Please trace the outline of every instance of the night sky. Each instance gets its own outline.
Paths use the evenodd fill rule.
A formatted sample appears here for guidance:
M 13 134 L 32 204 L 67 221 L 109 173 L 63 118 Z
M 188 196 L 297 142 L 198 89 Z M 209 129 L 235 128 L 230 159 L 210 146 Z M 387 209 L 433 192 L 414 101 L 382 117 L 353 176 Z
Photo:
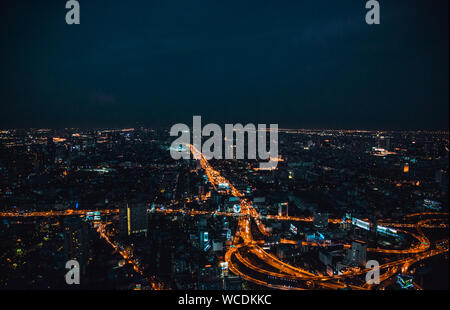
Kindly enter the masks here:
M 365 0 L 250 1 L 244 0 L 141 0 L 79 0 L 81 8 L 81 25 L 65 24 L 65 0 L 0 0 L 1 72 L 0 101 L 0 128 L 27 127 L 74 127 L 133 126 L 137 121 L 151 127 L 168 126 L 180 122 L 191 124 L 193 115 L 201 115 L 204 123 L 277 123 L 283 128 L 412 129 L 448 129 L 449 121 L 449 43 L 448 0 L 381 0 L 381 25 L 366 25 L 365 20 Z

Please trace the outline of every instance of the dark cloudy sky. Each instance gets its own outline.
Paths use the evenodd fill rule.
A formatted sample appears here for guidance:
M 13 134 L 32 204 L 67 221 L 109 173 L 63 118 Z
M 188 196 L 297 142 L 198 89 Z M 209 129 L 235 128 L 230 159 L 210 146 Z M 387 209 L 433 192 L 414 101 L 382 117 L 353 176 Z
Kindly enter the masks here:
M 448 0 L 381 0 L 381 25 L 371 27 L 365 23 L 365 0 L 298 0 L 294 1 L 278 0 L 79 0 L 81 7 L 81 25 L 65 25 L 65 0 L 0 0 L 1 71 L 0 100 L 0 128 L 21 127 L 128 126 L 140 121 L 149 126 L 171 125 L 177 122 L 192 123 L 192 115 L 202 115 L 204 122 L 235 123 L 279 123 L 280 127 L 310 128 L 448 129 L 449 91 Z

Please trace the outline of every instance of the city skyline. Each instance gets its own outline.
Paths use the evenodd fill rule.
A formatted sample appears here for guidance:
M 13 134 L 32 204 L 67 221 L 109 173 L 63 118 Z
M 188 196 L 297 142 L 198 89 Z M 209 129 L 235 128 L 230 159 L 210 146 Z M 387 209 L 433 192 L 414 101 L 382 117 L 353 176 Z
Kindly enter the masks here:
M 389 132 L 306 130 L 279 131 L 279 155 L 269 160 L 278 162 L 269 169 L 260 168 L 261 160 L 240 158 L 234 152 L 230 159 L 208 158 L 193 145 L 186 142 L 192 157 L 177 160 L 171 153 L 174 140 L 167 130 L 141 128 L 120 129 L 15 130 L 0 131 L 0 233 L 3 237 L 0 246 L 0 289 L 76 289 L 79 284 L 81 289 L 150 290 L 252 290 L 269 289 L 348 290 L 428 290 L 448 288 L 448 187 L 448 135 L 443 132 Z M 63 262 L 70 259 L 78 265 L 82 284 L 65 283 Z M 367 279 L 375 265 L 380 266 L 379 283 L 369 283 Z

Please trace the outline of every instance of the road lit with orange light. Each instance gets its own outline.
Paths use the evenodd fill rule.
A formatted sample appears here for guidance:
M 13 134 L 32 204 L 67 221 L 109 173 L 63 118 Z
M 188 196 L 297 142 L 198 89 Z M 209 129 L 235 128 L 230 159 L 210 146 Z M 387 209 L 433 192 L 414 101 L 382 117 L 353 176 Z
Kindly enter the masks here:
M 225 260 L 232 272 L 246 280 L 265 287 L 280 289 L 309 289 L 313 288 L 334 289 L 342 288 L 361 289 L 369 289 L 374 288 L 364 283 L 360 286 L 347 284 L 341 280 L 348 279 L 352 280 L 357 277 L 366 274 L 370 269 L 348 270 L 339 275 L 330 276 L 316 273 L 285 263 L 259 246 L 261 242 L 254 240 L 251 231 L 251 220 L 255 222 L 260 233 L 264 236 L 270 235 L 269 231 L 260 220 L 261 216 L 247 199 L 233 185 L 211 166 L 204 156 L 191 144 L 190 149 L 195 159 L 200 160 L 201 166 L 204 170 L 209 181 L 215 189 L 221 183 L 228 183 L 230 194 L 240 199 L 241 209 L 241 215 L 238 221 L 238 228 L 233 240 L 233 244 L 226 253 Z M 394 249 L 369 248 L 367 252 L 375 252 L 385 254 L 401 254 L 407 257 L 379 265 L 380 271 L 385 270 L 380 276 L 380 281 L 383 282 L 391 278 L 399 272 L 406 273 L 411 265 L 425 259 L 448 251 L 448 246 L 444 248 L 429 250 L 431 245 L 430 241 L 423 232 L 421 228 L 446 228 L 449 224 L 443 223 L 436 225 L 429 225 L 434 219 L 421 220 L 414 224 L 407 224 L 391 223 L 397 227 L 415 228 L 418 233 L 402 232 L 408 234 L 418 241 L 409 248 L 400 250 Z M 293 220 L 312 221 L 312 218 L 301 218 L 268 216 L 267 219 Z M 409 215 L 408 218 L 412 218 L 427 215 L 432 216 L 449 215 L 445 213 L 427 213 Z M 383 225 L 390 226 L 390 222 L 384 221 Z M 289 240 L 283 240 L 282 243 L 290 243 Z M 336 219 L 329 222 L 339 222 Z M 259 263 L 254 263 L 256 257 Z M 248 255 L 252 256 L 251 260 Z
M 134 270 L 141 275 L 144 276 L 144 271 L 138 259 L 133 256 L 133 254 L 128 251 L 123 247 L 113 241 L 107 233 L 106 228 L 104 224 L 100 224 L 97 228 L 97 231 L 104 240 L 113 247 L 116 252 L 120 253 L 120 254 L 126 262 L 132 265 Z M 147 281 L 148 281 L 152 289 L 154 290 L 169 289 L 154 277 L 149 276 L 151 277 L 147 277 Z
M 233 216 L 238 218 L 238 225 L 234 236 L 232 245 L 225 254 L 225 259 L 231 272 L 250 282 L 270 288 L 287 290 L 292 289 L 337 289 L 341 288 L 362 289 L 381 289 L 386 286 L 382 284 L 391 279 L 399 273 L 407 273 L 410 267 L 420 261 L 443 253 L 448 252 L 448 239 L 441 241 L 439 247 L 431 242 L 422 230 L 431 228 L 438 229 L 448 228 L 448 224 L 445 220 L 449 213 L 437 212 L 430 212 L 416 213 L 405 216 L 404 223 L 394 222 L 390 219 L 380 220 L 378 224 L 388 227 L 394 227 L 401 233 L 409 236 L 414 240 L 407 249 L 366 248 L 368 253 L 378 253 L 388 257 L 384 263 L 379 266 L 380 272 L 380 285 L 366 285 L 362 279 L 369 269 L 359 268 L 349 269 L 338 275 L 327 275 L 295 266 L 285 262 L 263 249 L 265 243 L 264 238 L 271 235 L 270 231 L 266 228 L 262 220 L 313 222 L 313 217 L 300 217 L 271 215 L 261 216 L 249 200 L 215 169 L 211 165 L 202 153 L 197 150 L 193 145 L 189 145 L 193 157 L 199 160 L 200 164 L 212 186 L 217 190 L 220 183 L 226 183 L 229 187 L 228 193 L 240 200 L 241 213 L 166 208 L 153 210 L 156 212 L 169 215 L 178 213 L 193 216 L 205 214 L 214 214 L 220 216 Z M 92 210 L 75 210 L 69 209 L 57 211 L 0 212 L 0 217 L 24 217 L 86 216 L 88 212 L 96 212 Z M 138 259 L 117 243 L 107 233 L 105 224 L 98 223 L 97 230 L 102 238 L 116 250 L 139 274 L 144 275 L 144 271 Z M 147 277 L 152 289 L 168 289 L 153 277 Z M 119 213 L 118 208 L 98 211 L 103 215 L 114 215 Z M 298 241 L 286 239 L 281 239 L 279 243 L 289 245 L 298 245 Z M 257 239 L 252 234 L 252 223 L 256 224 L 261 239 Z M 302 245 L 326 247 L 328 245 L 309 242 L 301 242 Z M 343 219 L 329 219 L 330 223 L 338 224 Z M 344 244 L 344 248 L 350 248 L 351 244 Z M 407 229 L 416 231 L 399 230 L 399 228 Z

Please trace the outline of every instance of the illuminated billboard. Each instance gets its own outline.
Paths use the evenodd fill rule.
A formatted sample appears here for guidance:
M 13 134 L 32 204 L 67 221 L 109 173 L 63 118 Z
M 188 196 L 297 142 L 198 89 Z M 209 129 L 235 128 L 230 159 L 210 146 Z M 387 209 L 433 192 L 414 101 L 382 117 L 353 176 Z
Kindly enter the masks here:
M 356 218 L 352 218 L 352 224 L 358 227 L 366 230 L 370 230 L 370 223 L 368 222 L 363 221 Z
M 431 209 L 436 211 L 440 211 L 442 208 L 442 203 L 428 199 L 424 199 L 423 206 L 426 208 Z
M 290 230 L 293 234 L 297 235 L 298 232 L 297 227 L 292 224 L 290 224 Z
M 414 286 L 413 281 L 413 277 L 408 275 L 399 274 L 397 278 L 397 282 L 400 286 L 401 288 L 406 289 L 411 288 Z
M 306 236 L 306 241 L 311 242 L 315 240 L 315 233 L 307 233 Z
M 87 212 L 86 214 L 86 218 L 84 218 L 88 221 L 92 221 L 94 218 L 94 212 Z
M 237 204 L 236 203 L 233 207 L 233 211 L 236 213 L 240 213 L 241 211 L 241 205 Z
M 218 186 L 219 189 L 230 189 L 230 185 L 227 183 L 219 183 Z
M 228 228 L 226 236 L 227 240 L 230 240 L 231 238 L 231 230 L 229 229 Z
M 204 251 L 207 252 L 211 247 L 211 245 L 209 241 L 205 244 L 204 249 Z
M 205 243 L 207 243 L 209 241 L 208 232 L 200 232 L 200 242 Z
M 379 225 L 377 227 L 377 232 L 384 234 L 385 234 L 393 236 L 397 236 L 397 230 L 390 228 Z
M 319 240 L 324 240 L 325 238 L 323 234 L 319 232 L 317 232 L 316 235 Z

